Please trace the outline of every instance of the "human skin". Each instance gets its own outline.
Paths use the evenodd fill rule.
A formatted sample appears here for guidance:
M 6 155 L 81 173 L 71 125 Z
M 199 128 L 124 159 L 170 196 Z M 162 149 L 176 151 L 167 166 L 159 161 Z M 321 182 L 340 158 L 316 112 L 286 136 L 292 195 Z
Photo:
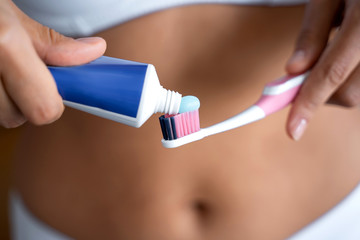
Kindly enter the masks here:
M 71 38 L 64 36 L 49 28 L 42 25 L 31 19 L 22 12 L 13 4 L 11 0 L 0 0 L 0 103 L 0 126 L 7 128 L 14 128 L 19 126 L 28 121 L 33 124 L 39 125 L 48 124 L 58 119 L 64 110 L 64 106 L 61 98 L 56 88 L 56 85 L 46 65 L 66 66 L 83 64 L 95 59 L 103 54 L 107 45 L 104 40 L 100 38 L 83 38 L 75 40 Z
M 359 28 L 360 20 L 360 0 L 310 0 L 307 6 L 302 26 L 293 55 L 288 62 L 286 69 L 289 74 L 297 74 L 312 69 L 294 102 L 289 115 L 287 123 L 287 130 L 290 136 L 296 140 L 300 139 L 306 128 L 319 107 L 325 103 L 329 103 L 347 107 L 356 107 L 360 105 L 360 61 L 359 42 L 360 32 Z M 334 26 L 339 26 L 338 30 L 334 37 L 329 42 L 329 36 Z
M 284 239 L 326 212 L 345 197 L 360 181 L 359 169 L 360 113 L 358 109 L 351 110 L 328 106 L 321 106 L 301 140 L 296 143 L 286 136 L 284 128 L 289 108 L 270 116 L 264 120 L 175 149 L 164 149 L 160 144 L 161 134 L 157 117 L 151 118 L 142 128 L 136 129 L 67 108 L 61 119 L 48 126 L 36 127 L 29 124 L 25 127 L 14 165 L 14 188 L 18 190 L 32 213 L 41 220 L 76 239 L 167 240 L 193 240 Z M 200 115 L 202 126 L 208 126 L 236 114 L 256 101 L 266 83 L 284 74 L 284 66 L 293 49 L 301 24 L 304 11 L 304 6 L 277 8 L 212 5 L 199 5 L 180 7 L 159 12 L 136 19 L 98 34 L 106 40 L 108 45 L 106 55 L 154 64 L 164 87 L 197 96 L 201 101 Z

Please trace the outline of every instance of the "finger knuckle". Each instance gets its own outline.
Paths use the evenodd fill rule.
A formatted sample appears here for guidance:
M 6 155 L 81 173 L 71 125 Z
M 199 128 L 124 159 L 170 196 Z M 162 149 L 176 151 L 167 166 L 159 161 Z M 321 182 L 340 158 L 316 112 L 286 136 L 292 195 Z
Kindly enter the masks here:
M 340 85 L 344 80 L 346 76 L 347 70 L 346 65 L 340 62 L 336 62 L 329 65 L 325 66 L 321 74 L 321 79 L 322 77 L 325 81 L 327 85 L 328 83 L 330 86 L 330 87 L 334 88 Z
M 310 98 L 305 99 L 307 100 L 302 102 L 302 107 L 308 111 L 310 112 L 314 111 L 317 107 L 318 105 L 316 100 L 312 98 L 308 97 Z
M 43 34 L 47 37 L 44 39 L 46 39 L 48 44 L 51 45 L 55 44 L 62 40 L 64 37 L 64 36 L 60 34 L 53 29 L 47 27 L 43 27 Z
M 42 25 L 38 25 L 40 26 L 39 33 L 39 37 L 36 42 L 37 42 L 38 55 L 42 56 L 40 57 L 46 61 L 49 48 L 54 45 L 62 41 L 65 37 L 54 30 L 48 27 Z
M 14 41 L 13 41 L 15 33 L 15 32 L 12 26 L 5 25 L 1 25 L 0 28 L 0 49 L 2 53 L 6 53 L 12 48 Z
M 38 125 L 42 125 L 47 124 L 53 122 L 59 118 L 61 117 L 63 107 L 59 104 L 41 104 L 32 111 L 29 117 L 30 120 L 33 124 Z
M 5 128 L 9 129 L 18 127 L 22 125 L 25 121 L 26 120 L 22 117 L 17 117 L 19 118 L 4 119 L 0 121 L 2 127 L 3 126 Z
M 303 49 L 307 48 L 307 47 L 312 45 L 318 38 L 317 33 L 312 29 L 308 27 L 303 29 L 302 29 L 301 33 L 297 42 L 297 45 L 299 49 Z

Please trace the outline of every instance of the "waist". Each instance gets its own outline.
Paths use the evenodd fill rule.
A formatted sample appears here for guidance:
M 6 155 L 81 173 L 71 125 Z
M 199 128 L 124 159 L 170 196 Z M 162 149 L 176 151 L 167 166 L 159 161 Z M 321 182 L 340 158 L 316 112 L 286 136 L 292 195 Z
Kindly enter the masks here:
M 339 239 L 354 240 L 360 238 L 360 231 L 358 227 L 360 220 L 360 208 L 358 203 L 360 200 L 360 185 L 358 185 L 349 195 L 332 209 L 304 228 L 287 239 L 292 240 L 321 239 Z M 12 239 L 16 240 L 35 239 L 44 239 L 65 240 L 70 238 L 59 232 L 37 218 L 32 214 L 24 203 L 20 195 L 15 190 L 10 193 L 10 208 L 12 232 Z

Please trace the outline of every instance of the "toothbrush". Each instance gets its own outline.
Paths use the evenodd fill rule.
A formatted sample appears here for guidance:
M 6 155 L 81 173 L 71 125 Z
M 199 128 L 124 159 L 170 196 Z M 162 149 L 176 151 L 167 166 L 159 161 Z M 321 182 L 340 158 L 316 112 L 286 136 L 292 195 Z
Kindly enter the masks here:
M 206 137 L 236 128 L 262 119 L 269 115 L 282 109 L 290 104 L 297 94 L 308 73 L 306 73 L 296 76 L 285 76 L 265 85 L 261 98 L 255 103 L 255 104 L 242 112 L 224 121 L 206 128 L 200 128 L 198 114 L 194 113 L 186 113 L 187 115 L 182 117 L 185 113 L 176 115 L 164 115 L 160 117 L 160 121 L 163 133 L 164 139 L 162 139 L 162 143 L 165 148 L 174 148 L 196 141 L 200 140 Z M 179 127 L 183 133 L 180 137 L 178 137 Z

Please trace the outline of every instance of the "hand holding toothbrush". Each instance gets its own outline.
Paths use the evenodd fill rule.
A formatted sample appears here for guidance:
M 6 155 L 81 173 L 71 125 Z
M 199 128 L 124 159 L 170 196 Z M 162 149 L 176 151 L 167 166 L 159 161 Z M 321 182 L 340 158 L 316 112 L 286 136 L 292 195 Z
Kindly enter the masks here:
M 294 75 L 305 72 L 312 69 L 295 100 L 291 109 L 287 124 L 287 130 L 289 135 L 295 140 L 299 140 L 304 132 L 307 125 L 318 107 L 326 102 L 332 104 L 348 107 L 359 106 L 360 100 L 360 0 L 311 0 L 307 6 L 303 23 L 303 26 L 298 39 L 294 54 L 287 64 L 286 69 L 289 74 Z M 341 25 L 332 40 L 328 42 L 331 31 L 336 25 Z
M 18 127 L 27 121 L 37 125 L 47 124 L 54 121 L 59 118 L 62 113 L 64 108 L 62 100 L 57 90 L 55 82 L 46 65 L 66 66 L 83 64 L 93 60 L 99 57 L 104 53 L 106 46 L 105 40 L 98 38 L 90 38 L 74 39 L 66 37 L 39 23 L 31 19 L 18 9 L 12 1 L 8 0 L 0 0 L 0 116 L 0 126 L 8 128 Z

